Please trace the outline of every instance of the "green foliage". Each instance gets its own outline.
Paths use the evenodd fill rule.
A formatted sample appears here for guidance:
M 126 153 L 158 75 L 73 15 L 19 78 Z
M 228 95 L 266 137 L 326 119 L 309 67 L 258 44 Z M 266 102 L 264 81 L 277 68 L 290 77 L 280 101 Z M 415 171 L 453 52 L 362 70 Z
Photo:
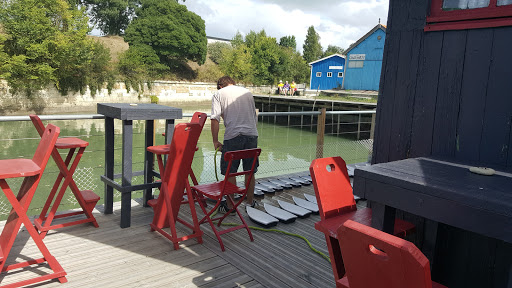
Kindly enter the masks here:
M 267 37 L 265 31 L 263 30 L 257 34 L 253 33 L 256 37 L 253 39 L 249 37 L 251 33 L 246 36 L 246 41 L 252 41 L 252 45 L 246 44 L 252 51 L 252 64 L 254 72 L 253 77 L 253 83 L 257 85 L 266 84 L 271 84 L 275 82 L 275 75 L 278 69 L 279 61 L 279 47 L 275 38 L 271 37 Z
M 7 53 L 4 52 L 4 43 L 6 39 L 1 33 L 0 36 L 0 78 L 3 78 L 8 77 L 7 65 L 8 59 L 9 58 L 7 54 Z
M 89 14 L 91 17 L 91 21 L 97 28 L 101 30 L 104 35 L 122 35 L 135 14 L 135 8 L 139 5 L 140 1 L 138 0 L 83 0 L 84 4 L 89 8 Z
M 137 44 L 132 46 L 120 56 L 118 66 L 119 72 L 124 78 L 127 90 L 132 88 L 136 91 L 143 91 L 143 84 L 156 79 L 161 76 L 164 72 L 170 70 L 166 65 L 161 64 L 158 56 L 154 50 L 150 46 L 142 44 Z
M 315 32 L 314 26 L 310 26 L 307 33 L 306 38 L 303 45 L 303 56 L 306 62 L 309 63 L 318 60 L 323 54 L 322 48 L 320 42 L 320 37 L 316 31 Z
M 108 69 L 109 52 L 105 48 L 86 38 L 86 34 L 89 30 L 85 11 L 69 5 L 66 0 L 12 0 L 4 4 L 0 10 L 0 20 L 7 35 L 3 49 L 8 56 L 2 67 L 3 73 L 14 94 L 23 91 L 30 97 L 35 90 L 41 89 L 53 82 L 61 93 L 66 93 L 70 91 L 83 91 L 89 84 L 93 90 L 93 94 L 106 81 L 113 78 Z
M 294 51 L 290 48 L 281 47 L 280 51 L 279 64 L 277 74 L 277 78 L 291 82 L 293 80 L 300 83 L 308 82 L 308 78 L 310 73 L 310 69 L 308 65 L 303 58 L 300 53 Z
M 179 4 L 174 0 L 144 0 L 139 8 L 136 9 L 136 18 L 130 23 L 125 32 L 124 40 L 131 45 L 146 45 L 152 48 L 160 60 L 160 62 L 170 67 L 175 66 L 177 61 L 181 62 L 189 60 L 202 64 L 206 61 L 207 43 L 204 20 L 194 13 L 187 10 L 186 6 Z
M 151 103 L 156 104 L 158 104 L 159 100 L 159 97 L 155 95 L 150 95 L 150 99 Z
M 253 57 L 250 49 L 244 44 L 240 44 L 231 50 L 225 50 L 226 53 L 222 59 L 220 65 L 222 72 L 227 75 L 230 75 L 235 81 L 245 83 L 252 83 L 253 68 L 251 63 Z
M 224 54 L 224 50 L 229 50 L 233 48 L 230 44 L 222 42 L 215 42 L 213 43 L 208 44 L 207 49 L 209 58 L 215 63 L 218 64 L 220 63 Z
M 326 57 L 335 54 L 344 54 L 344 49 L 338 46 L 332 45 L 328 45 L 328 46 L 324 53 L 322 57 Z
M 287 47 L 292 48 L 295 52 L 296 48 L 296 41 L 295 36 L 291 35 L 293 36 L 285 36 L 280 38 L 280 42 L 279 45 L 283 47 Z
M 231 41 L 232 46 L 235 47 L 239 46 L 240 45 L 244 44 L 244 38 L 240 32 L 238 30 L 237 32 Z

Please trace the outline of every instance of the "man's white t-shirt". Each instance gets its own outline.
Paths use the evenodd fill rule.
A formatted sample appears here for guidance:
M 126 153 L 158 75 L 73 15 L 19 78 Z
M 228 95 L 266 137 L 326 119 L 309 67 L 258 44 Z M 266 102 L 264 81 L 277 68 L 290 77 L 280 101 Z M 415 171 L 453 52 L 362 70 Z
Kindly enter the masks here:
M 231 85 L 218 90 L 212 97 L 212 108 L 211 119 L 214 119 L 220 122 L 220 118 L 223 118 L 225 127 L 224 140 L 228 140 L 234 138 L 240 134 L 248 136 L 258 136 L 257 126 L 256 128 L 257 118 L 254 100 L 252 93 L 248 90 L 242 87 Z

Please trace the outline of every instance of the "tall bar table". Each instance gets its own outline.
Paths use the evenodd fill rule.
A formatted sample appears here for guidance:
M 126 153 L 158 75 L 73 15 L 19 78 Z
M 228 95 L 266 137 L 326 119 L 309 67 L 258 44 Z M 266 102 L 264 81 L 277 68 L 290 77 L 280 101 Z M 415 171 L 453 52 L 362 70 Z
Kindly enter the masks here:
M 153 145 L 153 141 L 154 119 L 166 119 L 166 135 L 165 143 L 170 143 L 173 135 L 175 119 L 182 119 L 182 109 L 178 108 L 155 104 L 104 103 L 97 103 L 97 113 L 105 116 L 105 175 L 101 176 L 101 180 L 105 183 L 105 195 L 104 199 L 105 207 L 104 214 L 113 214 L 113 188 L 121 192 L 121 215 L 120 228 L 130 227 L 131 209 L 131 192 L 141 190 L 143 190 L 143 200 L 144 206 L 147 206 L 147 201 L 152 199 L 152 189 L 159 186 L 161 182 L 151 182 L 154 175 L 153 166 L 153 153 L 147 152 L 146 148 Z M 138 172 L 132 172 L 133 120 L 146 120 L 145 135 L 145 143 L 144 180 L 144 184 L 134 185 L 130 184 L 133 176 L 142 175 Z M 114 175 L 114 119 L 122 120 L 122 162 L 121 185 L 113 180 L 120 175 Z

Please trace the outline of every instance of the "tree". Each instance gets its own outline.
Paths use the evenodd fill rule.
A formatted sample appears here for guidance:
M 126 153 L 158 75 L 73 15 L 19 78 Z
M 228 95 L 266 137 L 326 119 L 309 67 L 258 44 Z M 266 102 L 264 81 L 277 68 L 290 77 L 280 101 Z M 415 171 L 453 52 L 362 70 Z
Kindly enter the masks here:
M 296 41 L 295 36 L 291 35 L 293 36 L 287 36 L 281 37 L 279 45 L 283 47 L 287 47 L 292 48 L 295 52 L 296 48 Z
M 84 4 L 86 4 L 89 9 L 89 14 L 91 18 L 91 22 L 99 29 L 101 30 L 104 35 L 122 35 L 133 17 L 134 17 L 135 9 L 139 4 L 140 0 L 83 0 Z
M 290 82 L 293 80 L 299 83 L 306 82 L 307 78 L 309 75 L 309 67 L 299 52 L 294 51 L 288 47 L 280 47 L 279 59 L 279 63 L 278 68 L 276 74 L 276 80 L 281 79 L 286 80 Z
M 235 80 L 239 82 L 246 83 L 251 83 L 253 76 L 253 69 L 252 62 L 253 56 L 251 51 L 245 44 L 241 44 L 230 50 L 224 50 L 225 54 L 222 58 L 220 65 L 222 71 L 225 75 L 229 75 Z
M 237 32 L 231 41 L 231 43 L 233 47 L 237 47 L 239 45 L 244 44 L 244 38 L 240 32 L 238 30 Z
M 137 91 L 143 91 L 143 83 L 152 81 L 160 76 L 170 68 L 160 63 L 159 57 L 154 50 L 150 46 L 143 44 L 136 44 L 131 46 L 120 56 L 118 65 L 120 74 L 123 75 L 127 90 L 133 88 Z
M 151 47 L 159 57 L 160 62 L 168 66 L 175 66 L 180 65 L 176 62 L 181 62 L 189 60 L 202 64 L 206 61 L 207 43 L 205 31 L 205 22 L 196 14 L 187 10 L 186 6 L 179 4 L 174 0 L 144 0 L 139 8 L 136 9 L 136 17 L 127 27 L 124 38 L 130 45 L 146 45 Z
M 89 30 L 85 10 L 69 5 L 66 0 L 14 0 L 3 3 L 0 13 L 0 21 L 8 38 L 4 43 L 4 50 L 9 57 L 4 63 L 4 70 L 8 71 L 5 77 L 11 87 L 13 94 L 23 90 L 30 97 L 33 91 L 41 89 L 53 82 L 61 93 L 65 93 L 69 90 L 84 92 L 88 84 L 98 88 L 101 84 L 97 82 L 106 79 L 110 79 L 108 69 L 109 54 L 105 48 L 97 46 L 91 39 L 87 39 L 86 35 Z M 104 60 L 100 63 L 96 60 Z M 97 91 L 93 90 L 93 94 Z
M 303 45 L 303 56 L 306 62 L 309 63 L 317 60 L 321 57 L 323 53 L 321 45 L 319 41 L 320 41 L 320 37 L 316 31 L 315 32 L 314 26 L 310 26 L 307 33 L 306 38 Z
M 233 48 L 229 43 L 221 42 L 216 42 L 208 44 L 207 49 L 209 58 L 214 62 L 214 63 L 219 64 L 224 54 L 224 50 L 229 50 Z
M 258 85 L 263 84 L 270 84 L 274 83 L 279 63 L 279 47 L 275 38 L 266 36 L 264 29 L 257 34 L 253 32 L 255 35 L 255 39 L 249 38 L 249 41 L 254 41 L 251 47 L 248 45 L 252 52 L 252 65 L 254 70 L 253 77 L 253 83 Z M 246 37 L 246 42 L 247 42 L 251 32 Z
M 335 54 L 344 54 L 344 49 L 338 46 L 332 45 L 328 45 L 328 46 L 324 53 L 322 57 L 326 57 Z

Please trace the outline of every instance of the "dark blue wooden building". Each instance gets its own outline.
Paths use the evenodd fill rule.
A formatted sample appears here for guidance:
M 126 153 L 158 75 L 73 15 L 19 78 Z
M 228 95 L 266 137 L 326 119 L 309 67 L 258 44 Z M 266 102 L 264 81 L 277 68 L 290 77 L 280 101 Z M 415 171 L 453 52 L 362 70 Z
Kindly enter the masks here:
M 483 206 L 460 205 L 461 209 L 449 211 L 447 217 L 457 218 L 467 229 L 438 221 L 431 230 L 420 220 L 416 222 L 419 236 L 432 234 L 437 243 L 432 270 L 432 278 L 451 288 L 464 287 L 512 288 L 512 243 L 490 235 L 510 235 L 512 228 L 496 230 L 494 225 L 499 222 L 504 223 L 512 218 L 512 208 L 499 214 L 501 218 L 491 219 L 485 216 L 497 205 L 512 205 L 512 187 L 501 187 L 496 180 L 511 177 L 512 163 L 512 0 L 473 1 L 455 0 L 390 0 L 390 4 L 378 101 L 372 163 L 376 164 L 416 157 L 431 157 L 452 163 L 459 163 L 471 166 L 486 166 L 508 174 L 504 176 L 473 176 L 468 170 L 458 175 L 445 175 L 450 178 L 457 177 L 464 184 L 464 177 L 477 177 L 497 190 L 509 190 L 497 198 L 489 198 L 490 193 L 481 187 L 480 193 L 464 196 L 464 191 L 458 191 L 463 199 L 483 199 L 490 204 Z M 435 185 L 446 187 L 446 182 L 435 182 L 431 179 L 423 178 L 426 190 Z M 486 227 L 493 233 L 472 232 L 471 228 L 474 222 Z M 463 214 L 465 207 L 471 207 L 479 212 L 472 215 L 471 219 Z M 425 206 L 429 200 L 425 199 L 407 199 Z M 440 207 L 429 209 L 438 215 L 444 213 Z M 418 246 L 422 246 L 426 238 L 419 237 Z M 345 82 L 349 80 L 350 68 L 347 68 Z M 415 211 L 407 211 L 415 215 Z
M 345 56 L 338 54 L 334 54 L 329 56 L 310 63 L 311 68 L 310 89 L 317 90 L 326 90 L 338 88 L 341 88 L 343 82 L 345 63 Z
M 379 86 L 382 64 L 384 46 L 386 34 L 386 27 L 378 23 L 374 28 L 352 45 L 345 51 L 347 59 L 343 88 L 347 90 L 378 90 Z

